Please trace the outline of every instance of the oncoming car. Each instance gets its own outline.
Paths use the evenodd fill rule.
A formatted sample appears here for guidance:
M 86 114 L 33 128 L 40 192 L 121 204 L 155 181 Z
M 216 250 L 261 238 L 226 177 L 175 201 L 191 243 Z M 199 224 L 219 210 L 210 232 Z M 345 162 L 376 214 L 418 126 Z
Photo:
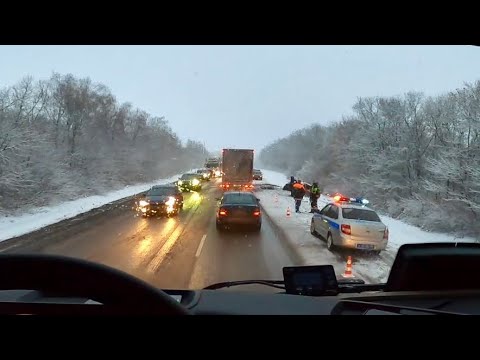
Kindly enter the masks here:
M 208 169 L 198 169 L 196 172 L 201 179 L 205 181 L 209 181 L 211 179 L 212 175 L 212 171 L 211 171 Z
M 145 217 L 155 215 L 163 215 L 178 214 L 181 209 L 183 209 L 183 196 L 176 186 L 170 185 L 158 185 L 153 187 L 145 193 L 137 204 L 137 211 Z
M 198 174 L 194 173 L 187 173 L 182 175 L 180 179 L 177 182 L 177 186 L 183 191 L 200 191 L 202 187 L 200 177 L 202 177 Z
M 377 213 L 363 204 L 361 200 L 343 198 L 338 201 L 328 204 L 320 211 L 314 214 L 311 221 L 310 232 L 314 235 L 319 235 L 327 240 L 327 249 L 332 250 L 336 247 L 365 250 L 379 253 L 387 247 L 389 233 L 387 226 L 382 223 Z
M 260 207 L 258 203 L 259 201 L 254 194 L 247 192 L 225 192 L 220 200 L 219 207 L 216 216 L 216 227 L 218 230 L 222 230 L 229 226 L 244 225 L 251 227 L 257 231 L 260 231 L 262 222 L 262 217 Z

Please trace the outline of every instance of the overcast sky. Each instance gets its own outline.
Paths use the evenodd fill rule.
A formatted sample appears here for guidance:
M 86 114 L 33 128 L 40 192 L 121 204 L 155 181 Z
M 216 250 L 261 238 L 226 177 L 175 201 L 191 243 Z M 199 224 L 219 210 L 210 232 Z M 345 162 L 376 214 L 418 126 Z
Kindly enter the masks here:
M 245 147 L 259 150 L 270 142 L 295 130 L 315 122 L 324 124 L 339 120 L 342 115 L 351 113 L 351 108 L 357 97 L 398 95 L 411 90 L 422 91 L 431 96 L 460 87 L 465 82 L 480 80 L 480 48 L 468 46 L 0 46 L 0 86 L 12 85 L 26 75 L 32 75 L 37 79 L 46 79 L 55 71 L 63 74 L 70 73 L 106 84 L 121 102 L 128 101 L 156 116 L 165 116 L 173 130 L 184 140 L 190 138 L 201 141 L 211 150 L 227 147 Z

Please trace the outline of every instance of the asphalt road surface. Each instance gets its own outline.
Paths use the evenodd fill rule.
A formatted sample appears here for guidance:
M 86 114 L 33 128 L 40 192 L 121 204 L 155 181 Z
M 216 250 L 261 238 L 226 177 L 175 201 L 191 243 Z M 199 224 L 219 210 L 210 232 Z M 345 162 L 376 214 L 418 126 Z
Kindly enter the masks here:
M 220 196 L 219 179 L 204 183 L 201 193 L 185 193 L 184 209 L 178 217 L 143 218 L 137 216 L 132 209 L 133 198 L 125 199 L 26 235 L 0 243 L 0 253 L 37 253 L 58 254 L 86 259 L 106 264 L 137 276 L 163 289 L 198 289 L 217 282 L 254 279 L 282 279 L 282 266 L 299 265 L 299 260 L 291 252 L 268 218 L 264 215 L 261 233 L 256 233 L 245 230 L 218 233 L 215 226 L 216 198 Z

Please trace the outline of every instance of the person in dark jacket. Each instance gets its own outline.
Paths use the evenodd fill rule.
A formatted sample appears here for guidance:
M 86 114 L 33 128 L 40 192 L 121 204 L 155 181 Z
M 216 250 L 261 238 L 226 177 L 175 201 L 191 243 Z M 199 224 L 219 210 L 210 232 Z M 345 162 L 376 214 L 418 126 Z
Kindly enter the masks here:
M 295 182 L 294 176 L 291 176 L 290 178 L 290 182 L 285 184 L 283 187 L 283 190 L 290 191 L 291 195 L 292 196 L 293 196 L 292 193 L 293 189 L 293 185 Z
M 317 182 L 313 182 L 312 186 L 310 190 L 310 197 L 311 209 L 310 213 L 314 213 L 314 212 L 318 211 L 318 199 L 320 196 L 320 189 Z
M 297 180 L 297 182 L 293 185 L 292 196 L 294 197 L 295 203 L 295 210 L 298 214 L 300 211 L 300 207 L 302 200 L 305 195 L 306 191 L 301 181 L 302 180 Z

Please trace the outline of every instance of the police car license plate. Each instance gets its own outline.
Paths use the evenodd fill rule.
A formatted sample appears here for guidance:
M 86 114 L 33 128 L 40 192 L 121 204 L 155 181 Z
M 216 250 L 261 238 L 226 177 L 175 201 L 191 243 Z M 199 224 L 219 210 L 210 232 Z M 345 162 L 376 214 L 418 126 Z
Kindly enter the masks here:
M 371 250 L 374 249 L 374 245 L 368 244 L 356 244 L 356 247 L 359 249 L 367 250 Z

